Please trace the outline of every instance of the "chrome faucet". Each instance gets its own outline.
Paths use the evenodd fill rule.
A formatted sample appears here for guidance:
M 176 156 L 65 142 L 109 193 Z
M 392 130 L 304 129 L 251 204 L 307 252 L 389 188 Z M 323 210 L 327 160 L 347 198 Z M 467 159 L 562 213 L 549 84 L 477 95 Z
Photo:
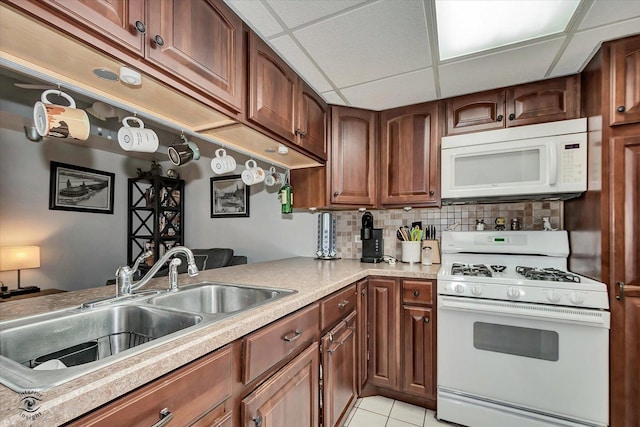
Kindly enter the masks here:
M 149 281 L 162 267 L 171 257 L 178 253 L 182 253 L 186 255 L 188 266 L 188 273 L 190 277 L 196 276 L 199 272 L 195 262 L 195 258 L 191 250 L 183 246 L 177 246 L 168 250 L 151 268 L 139 282 L 133 282 L 133 276 L 138 269 L 141 262 L 153 254 L 151 251 L 146 252 L 136 259 L 133 267 L 126 266 L 120 266 L 116 272 L 116 296 L 129 295 L 134 291 L 146 285 Z M 178 291 L 177 276 L 177 268 L 181 263 L 181 259 L 175 259 L 170 262 L 169 283 L 169 289 L 172 291 Z

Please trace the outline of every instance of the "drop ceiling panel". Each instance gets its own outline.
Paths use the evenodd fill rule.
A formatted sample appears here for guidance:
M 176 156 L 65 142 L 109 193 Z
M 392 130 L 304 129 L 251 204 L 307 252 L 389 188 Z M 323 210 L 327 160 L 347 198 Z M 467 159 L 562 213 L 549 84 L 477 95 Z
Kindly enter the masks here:
M 361 85 L 354 86 L 341 90 L 342 94 L 346 97 L 350 104 L 364 108 L 378 111 L 396 107 L 428 101 L 436 99 L 436 94 L 434 78 L 432 69 L 428 68 L 414 72 L 379 80 Z
M 533 44 L 507 50 L 501 50 L 491 54 L 439 66 L 439 70 L 441 93 L 442 98 L 539 80 L 545 78 L 545 74 L 562 44 L 564 37 Z
M 327 16 L 361 3 L 365 0 L 334 0 L 312 1 L 278 0 L 266 0 L 268 5 L 273 9 L 290 29 Z
M 404 0 L 400 8 L 397 1 L 385 1 L 373 3 L 296 31 L 294 35 L 337 87 L 345 87 L 424 68 L 431 65 L 424 7 L 422 0 Z
M 613 23 L 635 17 L 640 17 L 640 1 L 636 0 L 610 0 L 604 1 L 595 1 L 585 16 L 578 29 L 582 30 Z M 637 26 L 635 32 L 640 31 Z
M 347 105 L 343 99 L 334 91 L 330 91 L 328 92 L 322 92 L 321 94 L 326 101 L 330 104 L 341 105 Z
M 557 64 L 552 71 L 550 77 L 559 76 L 574 73 L 582 70 L 585 65 L 587 60 L 590 59 L 600 45 L 600 41 L 605 41 L 622 37 L 639 29 L 640 27 L 640 18 L 626 21 L 614 25 L 610 25 L 579 32 L 574 35 Z
M 286 35 L 269 40 L 273 46 L 286 58 L 288 63 L 296 70 L 299 75 L 304 76 L 305 81 L 320 92 L 328 91 L 334 88 L 329 83 L 322 74 L 309 58 L 289 36 Z
M 235 10 L 238 15 L 256 31 L 264 37 L 268 37 L 282 32 L 283 28 L 268 10 L 261 1 L 255 0 L 225 0 L 225 2 Z

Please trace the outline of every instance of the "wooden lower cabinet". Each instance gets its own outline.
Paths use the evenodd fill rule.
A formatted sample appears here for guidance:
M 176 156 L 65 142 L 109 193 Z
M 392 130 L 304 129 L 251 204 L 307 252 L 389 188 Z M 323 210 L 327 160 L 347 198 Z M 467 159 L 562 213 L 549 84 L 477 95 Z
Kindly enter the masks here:
M 302 427 L 319 427 L 319 381 L 318 377 L 319 365 L 318 342 L 313 342 L 299 355 L 258 387 L 241 401 L 240 409 L 241 413 L 241 426 L 246 427 L 287 427 L 291 426 Z
M 398 377 L 400 366 L 399 341 L 400 337 L 399 308 L 399 280 L 391 278 L 370 278 L 369 283 L 369 315 L 370 337 L 369 375 L 369 382 L 376 386 L 398 389 Z
M 356 336 L 356 319 L 357 315 L 354 310 L 350 315 L 324 336 L 321 341 L 322 357 L 322 413 L 323 427 L 335 427 L 342 426 L 357 396 L 356 383 L 357 379 Z
M 435 398 L 435 381 L 433 365 L 434 343 L 431 308 L 412 306 L 403 306 L 402 313 L 402 355 L 403 359 L 402 380 L 401 391 Z
M 368 302 L 368 279 L 364 279 L 357 282 L 356 286 L 357 296 L 357 302 L 356 307 L 358 319 L 357 349 L 358 367 L 357 392 L 360 396 L 368 379 L 369 341 L 369 327 L 368 316 L 369 311 Z
M 171 422 L 175 425 L 207 425 L 199 422 L 203 417 L 210 418 L 212 408 L 218 408 L 219 415 L 213 414 L 213 421 L 221 421 L 217 424 L 207 424 L 224 426 L 222 418 L 226 417 L 223 402 L 232 395 L 232 358 L 231 347 L 229 346 L 201 358 L 160 378 L 69 424 L 71 426 L 150 426 L 165 418 L 172 417 Z

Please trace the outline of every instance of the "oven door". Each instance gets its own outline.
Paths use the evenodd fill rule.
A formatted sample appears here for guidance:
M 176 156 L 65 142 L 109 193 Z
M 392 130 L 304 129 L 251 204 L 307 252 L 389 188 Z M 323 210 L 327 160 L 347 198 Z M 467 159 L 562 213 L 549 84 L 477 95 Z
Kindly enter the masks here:
M 438 394 L 439 416 L 444 419 L 470 425 L 510 425 L 502 423 L 482 424 L 475 421 L 471 424 L 463 417 L 456 420 L 441 412 L 447 405 L 440 406 L 441 394 L 461 397 L 454 412 L 464 413 L 464 400 L 480 402 L 484 405 L 502 407 L 512 413 L 523 413 L 524 417 L 537 414 L 546 420 L 548 416 L 559 423 L 519 423 L 519 425 L 577 425 L 604 426 L 608 424 L 608 355 L 609 313 L 604 311 L 537 304 L 489 300 L 439 295 L 438 300 Z

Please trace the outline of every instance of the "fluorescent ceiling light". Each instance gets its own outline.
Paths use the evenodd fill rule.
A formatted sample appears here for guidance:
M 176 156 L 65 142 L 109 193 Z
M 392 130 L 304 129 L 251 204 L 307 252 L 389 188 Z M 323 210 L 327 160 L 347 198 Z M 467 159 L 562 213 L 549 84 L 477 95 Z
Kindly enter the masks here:
M 574 0 L 436 0 L 436 8 L 440 59 L 444 60 L 558 33 L 565 30 L 580 1 Z

